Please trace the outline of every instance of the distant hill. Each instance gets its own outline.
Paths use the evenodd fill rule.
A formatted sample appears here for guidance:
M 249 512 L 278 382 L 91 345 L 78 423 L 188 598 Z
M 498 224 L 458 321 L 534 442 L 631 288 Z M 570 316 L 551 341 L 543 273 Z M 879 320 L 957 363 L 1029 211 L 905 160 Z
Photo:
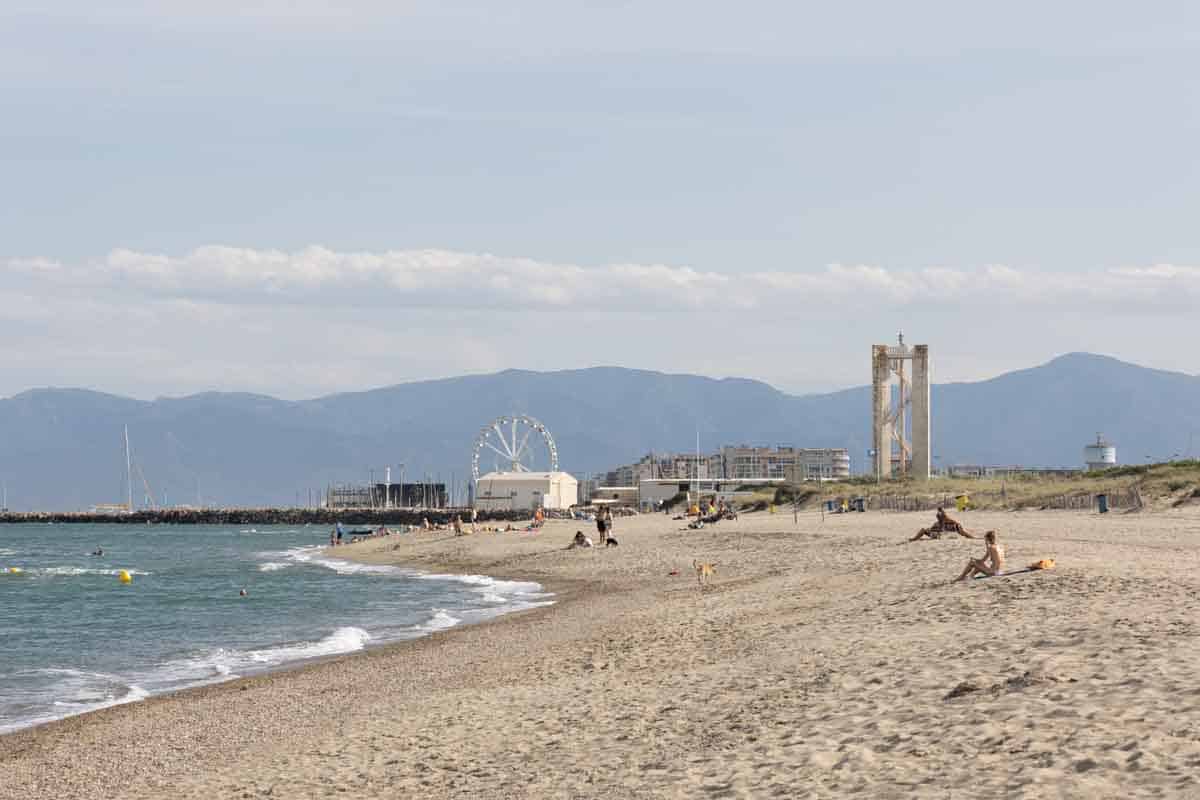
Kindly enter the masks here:
M 370 467 L 382 481 L 383 466 L 404 464 L 407 480 L 425 474 L 462 483 L 467 477 L 471 444 L 480 427 L 502 413 L 529 413 L 544 422 L 554 434 L 562 468 L 580 475 L 627 463 L 650 451 L 694 450 L 698 431 L 702 450 L 737 443 L 849 448 L 855 470 L 865 469 L 870 429 L 869 386 L 824 395 L 792 396 L 754 380 L 709 378 L 607 367 L 543 373 L 513 370 L 493 374 L 414 383 L 293 402 L 252 394 L 212 393 L 146 402 L 78 389 L 37 389 L 0 401 L 0 470 L 13 509 L 76 509 L 123 498 L 122 427 L 128 424 L 134 455 L 155 495 L 169 502 L 238 505 L 291 504 L 329 483 L 366 481 Z M 1200 377 L 1143 368 L 1102 356 L 1074 353 L 984 382 L 937 385 L 933 390 L 934 463 L 1080 464 L 1082 447 L 1100 430 L 1116 443 L 1123 464 L 1200 452 Z M 135 502 L 145 494 L 140 476 L 134 474 Z

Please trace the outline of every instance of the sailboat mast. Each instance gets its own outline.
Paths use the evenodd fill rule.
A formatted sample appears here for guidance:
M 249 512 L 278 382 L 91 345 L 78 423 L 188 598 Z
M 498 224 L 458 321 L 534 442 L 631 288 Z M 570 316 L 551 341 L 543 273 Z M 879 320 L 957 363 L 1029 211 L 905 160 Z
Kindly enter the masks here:
M 129 512 L 133 512 L 132 495 L 131 466 L 131 461 L 128 432 L 127 424 L 124 428 L 124 439 L 126 463 L 127 507 Z

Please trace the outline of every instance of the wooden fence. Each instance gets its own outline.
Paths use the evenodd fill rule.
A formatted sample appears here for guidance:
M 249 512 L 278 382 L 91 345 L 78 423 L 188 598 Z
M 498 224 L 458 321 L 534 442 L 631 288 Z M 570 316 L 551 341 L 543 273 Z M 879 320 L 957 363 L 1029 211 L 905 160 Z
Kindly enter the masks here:
M 902 512 L 932 511 L 942 506 L 951 514 L 955 513 L 955 498 L 951 496 L 907 495 L 872 495 L 867 497 L 867 509 Z M 1028 505 L 1039 508 L 1057 510 L 1090 510 L 1098 507 L 1097 492 L 1083 491 L 1036 499 Z M 1109 509 L 1118 510 L 1139 509 L 1143 507 L 1142 499 L 1136 487 L 1125 490 L 1106 491 Z M 1002 492 L 972 493 L 972 506 L 986 505 L 1004 507 L 1008 498 Z

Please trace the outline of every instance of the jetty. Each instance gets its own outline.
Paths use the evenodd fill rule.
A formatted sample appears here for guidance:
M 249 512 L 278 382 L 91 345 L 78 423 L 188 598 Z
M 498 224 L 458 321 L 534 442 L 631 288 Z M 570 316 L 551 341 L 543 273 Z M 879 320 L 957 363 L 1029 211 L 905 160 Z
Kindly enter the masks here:
M 66 511 L 20 512 L 0 512 L 0 524 L 70 524 L 75 523 L 145 525 L 163 524 L 194 525 L 329 525 L 339 522 L 348 525 L 386 526 L 419 525 L 426 519 L 432 524 L 448 524 L 458 515 L 465 521 L 471 520 L 471 508 L 422 509 L 418 508 L 388 509 L 275 508 L 188 508 L 184 509 L 146 509 L 123 513 L 74 512 Z M 533 511 L 529 509 L 480 511 L 475 518 L 479 522 L 512 522 L 532 519 Z

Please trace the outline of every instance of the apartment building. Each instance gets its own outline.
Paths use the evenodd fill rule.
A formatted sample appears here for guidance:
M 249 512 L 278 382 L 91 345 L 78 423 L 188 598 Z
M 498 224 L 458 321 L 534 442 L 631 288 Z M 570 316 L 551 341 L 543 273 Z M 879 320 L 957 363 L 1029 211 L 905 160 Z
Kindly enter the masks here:
M 720 451 L 710 454 L 681 453 L 675 454 L 649 454 L 634 464 L 620 467 L 606 474 L 606 486 L 635 486 L 646 480 L 831 480 L 850 478 L 850 460 L 848 451 L 843 448 L 754 447 L 742 445 L 722 447 Z

